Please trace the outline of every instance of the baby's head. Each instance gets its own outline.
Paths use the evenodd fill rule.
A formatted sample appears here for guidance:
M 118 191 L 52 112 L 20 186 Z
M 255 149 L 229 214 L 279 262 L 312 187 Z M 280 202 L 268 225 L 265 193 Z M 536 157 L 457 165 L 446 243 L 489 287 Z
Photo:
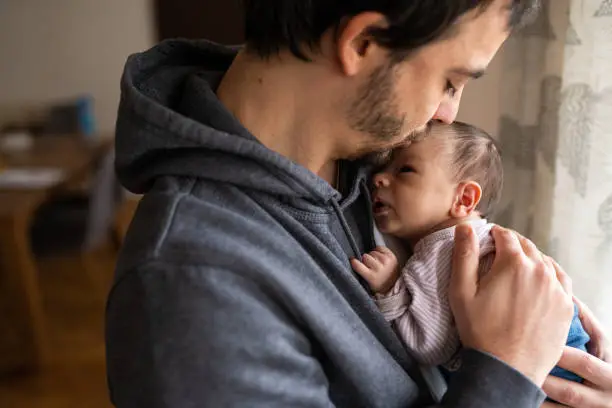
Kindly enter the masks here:
M 500 153 L 494 141 L 485 131 L 464 123 L 456 122 L 450 125 L 435 122 L 420 140 L 395 148 L 382 170 L 374 175 L 373 184 L 374 216 L 380 231 L 406 240 L 413 245 L 419 240 L 430 233 L 453 226 L 467 219 L 490 217 L 500 197 L 503 181 L 503 169 Z

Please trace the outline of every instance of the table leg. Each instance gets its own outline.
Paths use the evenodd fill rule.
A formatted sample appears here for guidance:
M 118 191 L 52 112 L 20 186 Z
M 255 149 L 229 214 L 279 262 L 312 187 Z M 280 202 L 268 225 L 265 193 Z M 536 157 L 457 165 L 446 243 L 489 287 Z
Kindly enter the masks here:
M 30 213 L 24 207 L 23 211 L 7 214 L 0 214 L 0 333 L 0 372 L 18 371 L 30 371 L 38 369 L 45 363 L 47 356 L 47 351 L 45 323 L 42 300 L 36 263 L 30 248 L 29 233 Z

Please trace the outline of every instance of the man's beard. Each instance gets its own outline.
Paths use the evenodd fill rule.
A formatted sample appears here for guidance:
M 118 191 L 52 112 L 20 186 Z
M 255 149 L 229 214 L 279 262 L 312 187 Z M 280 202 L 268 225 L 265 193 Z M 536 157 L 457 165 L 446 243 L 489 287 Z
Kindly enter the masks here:
M 367 82 L 358 91 L 355 99 L 350 106 L 348 113 L 348 119 L 350 127 L 355 130 L 370 135 L 373 139 L 367 144 L 378 145 L 383 145 L 401 140 L 402 133 L 405 126 L 406 118 L 400 114 L 399 108 L 393 96 L 395 74 L 393 65 L 387 64 L 376 69 L 371 75 Z

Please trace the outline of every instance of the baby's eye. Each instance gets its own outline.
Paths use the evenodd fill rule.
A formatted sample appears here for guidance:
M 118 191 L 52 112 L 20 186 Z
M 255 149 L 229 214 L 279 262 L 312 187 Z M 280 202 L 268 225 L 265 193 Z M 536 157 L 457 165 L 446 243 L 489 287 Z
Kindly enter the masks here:
M 399 170 L 400 173 L 411 173 L 415 172 L 415 169 L 413 167 L 409 166 L 402 166 Z

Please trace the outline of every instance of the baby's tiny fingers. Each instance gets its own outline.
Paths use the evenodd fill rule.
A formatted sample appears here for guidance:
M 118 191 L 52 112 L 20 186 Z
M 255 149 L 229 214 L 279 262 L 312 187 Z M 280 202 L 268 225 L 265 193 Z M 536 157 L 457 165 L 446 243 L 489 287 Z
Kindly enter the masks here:
M 375 250 L 369 253 L 369 255 L 373 257 L 382 264 L 384 264 L 389 260 L 389 256 L 388 255 L 378 251 L 379 250 Z
M 368 267 L 375 270 L 380 269 L 382 266 L 382 262 L 380 261 L 372 255 L 370 254 L 364 254 L 362 258 L 362 262 Z
M 381 252 L 382 253 L 388 255 L 394 256 L 394 253 L 387 247 L 381 246 L 379 246 L 375 248 L 375 251 Z
M 351 264 L 351 265 L 356 273 L 357 273 L 365 279 L 368 280 L 372 278 L 374 274 L 364 263 L 354 258 L 350 260 Z
M 397 264 L 397 258 L 395 254 L 388 248 L 384 247 L 377 247 L 374 252 L 376 252 L 380 254 L 383 259 L 382 262 L 384 264 L 388 264 L 390 263 Z

